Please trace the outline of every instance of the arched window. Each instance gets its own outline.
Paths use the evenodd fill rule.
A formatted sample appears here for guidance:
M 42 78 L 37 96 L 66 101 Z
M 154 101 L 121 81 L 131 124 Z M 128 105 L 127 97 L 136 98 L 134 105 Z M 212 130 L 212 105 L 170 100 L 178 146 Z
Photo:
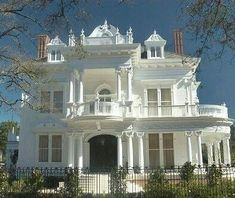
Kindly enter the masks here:
M 55 61 L 55 52 L 56 51 L 52 50 L 51 55 L 51 61 Z
M 99 100 L 102 102 L 111 102 L 111 99 L 110 94 L 111 94 L 110 90 L 106 89 L 101 89 L 103 90 L 99 91 Z
M 56 56 L 56 60 L 61 60 L 61 52 L 59 51 L 57 51 Z

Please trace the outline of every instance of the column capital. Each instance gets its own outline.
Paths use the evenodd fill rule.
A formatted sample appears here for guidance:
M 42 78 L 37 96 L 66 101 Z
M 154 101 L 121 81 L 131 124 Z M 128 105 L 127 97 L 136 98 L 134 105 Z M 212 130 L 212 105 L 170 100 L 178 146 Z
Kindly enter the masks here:
M 134 132 L 132 131 L 125 131 L 125 135 L 128 137 L 133 137 L 134 136 Z
M 116 133 L 115 136 L 119 138 L 121 138 L 123 136 L 124 132 L 120 132 L 122 133 Z
M 193 131 L 188 131 L 186 133 L 185 131 L 185 135 L 188 137 L 191 137 L 193 135 Z
M 225 140 L 229 140 L 231 136 L 230 132 L 229 134 L 225 134 L 223 139 Z
M 143 132 L 136 132 L 136 134 L 138 138 L 142 138 L 143 137 L 145 133 Z
M 196 136 L 201 136 L 202 135 L 202 131 L 196 131 L 194 132 Z

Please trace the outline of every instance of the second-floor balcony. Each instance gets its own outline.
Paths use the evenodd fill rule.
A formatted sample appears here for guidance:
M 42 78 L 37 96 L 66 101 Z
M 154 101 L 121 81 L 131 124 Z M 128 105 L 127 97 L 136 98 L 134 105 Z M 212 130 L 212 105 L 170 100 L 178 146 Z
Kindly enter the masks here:
M 142 105 L 137 106 L 131 105 L 133 106 L 127 107 L 117 102 L 105 102 L 96 100 L 90 102 L 84 103 L 77 106 L 75 116 L 104 116 L 135 117 L 140 118 L 163 117 L 192 117 L 205 116 L 209 117 L 228 118 L 228 114 L 227 107 L 223 105 L 179 105 L 157 106 L 140 106 Z

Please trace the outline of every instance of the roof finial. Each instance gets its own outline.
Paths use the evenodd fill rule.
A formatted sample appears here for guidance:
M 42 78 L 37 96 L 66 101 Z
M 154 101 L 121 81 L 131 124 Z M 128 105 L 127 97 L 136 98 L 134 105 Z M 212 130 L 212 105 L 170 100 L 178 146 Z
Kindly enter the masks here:
M 153 34 L 156 35 L 156 29 L 154 29 Z
M 81 35 L 84 35 L 84 30 L 82 28 L 81 32 Z
M 130 26 L 129 30 L 129 33 L 132 33 L 132 28 Z
M 69 34 L 73 34 L 72 27 L 69 32 Z
M 107 25 L 107 19 L 105 19 L 104 24 L 106 27 Z
M 119 34 L 119 28 L 117 26 L 116 30 L 116 34 Z

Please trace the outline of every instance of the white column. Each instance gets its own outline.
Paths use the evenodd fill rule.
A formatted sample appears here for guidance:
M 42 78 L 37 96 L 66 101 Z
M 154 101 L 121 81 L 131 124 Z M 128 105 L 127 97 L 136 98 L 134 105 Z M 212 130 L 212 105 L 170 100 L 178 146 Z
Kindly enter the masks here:
M 122 143 L 122 135 L 118 135 L 117 138 L 118 146 L 117 144 L 118 150 L 118 168 L 123 167 L 123 158 Z
M 129 169 L 133 169 L 133 141 L 132 143 L 133 132 L 126 132 L 126 134 L 128 138 L 128 167 Z
M 138 142 L 138 150 L 139 154 L 138 152 L 139 156 L 138 154 L 139 158 L 139 165 L 141 172 L 144 172 L 144 152 L 143 143 L 143 139 L 144 133 L 140 132 L 137 132 Z
M 83 72 L 81 69 L 79 79 L 79 103 L 83 103 L 83 91 L 84 93 L 83 86 Z
M 70 167 L 74 167 L 74 138 L 72 134 L 68 136 L 68 165 L 66 166 Z
M 161 52 L 161 58 L 164 58 L 164 46 L 163 46 L 160 48 Z
M 119 71 L 116 71 L 117 75 L 117 101 L 121 101 L 122 100 L 121 95 L 121 71 L 117 70 Z
M 191 140 L 192 132 L 190 131 L 191 132 L 186 132 L 185 134 L 187 138 L 187 147 L 188 161 L 192 163 L 192 147 Z
M 214 150 L 215 160 L 215 164 L 218 165 L 220 164 L 219 157 L 219 150 L 221 149 L 218 148 L 219 142 L 217 141 L 215 142 L 214 143 Z
M 198 153 L 198 165 L 203 166 L 202 150 L 201 142 L 202 144 L 201 139 L 202 132 L 200 131 L 196 131 L 198 132 L 195 132 L 196 137 L 197 135 L 197 139 Z
M 208 164 L 209 166 L 213 164 L 213 144 L 212 143 L 208 143 L 207 146 L 208 161 Z
M 230 146 L 229 137 L 227 137 L 227 138 L 223 140 L 223 146 L 224 160 L 224 164 L 226 164 L 227 166 L 227 164 L 231 165 L 231 159 L 230 150 Z
M 131 68 L 128 68 L 127 71 L 127 99 L 128 101 L 132 101 L 132 72 Z
M 69 103 L 73 103 L 74 101 L 73 102 L 74 96 L 74 79 L 73 74 L 71 74 L 69 84 Z
M 77 143 L 78 148 L 77 146 L 78 150 L 77 152 L 78 158 L 78 168 L 81 169 L 83 168 L 83 134 L 81 134 L 78 136 Z

